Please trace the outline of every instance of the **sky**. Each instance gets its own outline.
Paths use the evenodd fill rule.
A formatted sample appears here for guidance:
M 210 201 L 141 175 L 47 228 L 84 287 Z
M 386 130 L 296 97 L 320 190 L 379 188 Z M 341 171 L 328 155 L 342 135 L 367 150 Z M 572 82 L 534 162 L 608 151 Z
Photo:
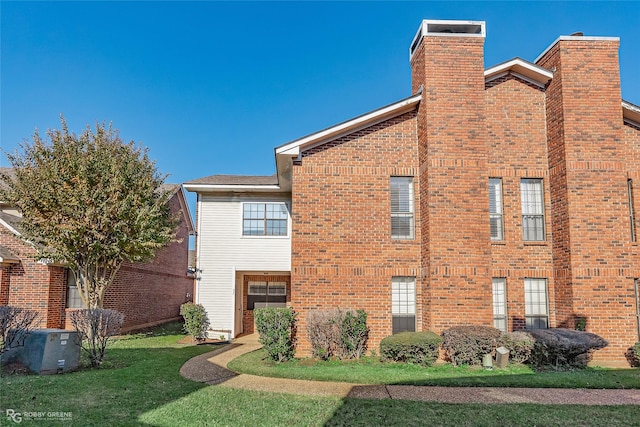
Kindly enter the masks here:
M 486 22 L 485 63 L 486 68 L 517 57 L 532 61 L 560 36 L 580 31 L 587 36 L 620 36 L 621 91 L 623 99 L 638 105 L 640 100 L 640 1 L 612 2 L 428 2 L 151 2 L 56 2 L 0 1 L 0 166 L 9 166 L 5 153 L 14 151 L 38 129 L 41 134 L 48 129 L 59 129 L 61 113 L 72 131 L 79 132 L 87 125 L 110 121 L 124 139 L 147 147 L 160 172 L 169 175 L 166 182 L 181 183 L 213 174 L 270 175 L 275 172 L 274 147 L 410 96 L 409 46 L 422 19 L 482 20 Z

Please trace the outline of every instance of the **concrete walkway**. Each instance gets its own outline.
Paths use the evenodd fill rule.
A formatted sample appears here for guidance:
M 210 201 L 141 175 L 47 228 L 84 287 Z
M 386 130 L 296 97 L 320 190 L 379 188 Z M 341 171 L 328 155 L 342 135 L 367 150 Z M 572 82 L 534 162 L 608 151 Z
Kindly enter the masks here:
M 183 377 L 199 382 L 227 387 L 249 390 L 316 396 L 335 396 L 345 398 L 384 399 L 397 399 L 430 402 L 449 403 L 486 403 L 490 404 L 515 403 L 605 405 L 640 405 L 640 390 L 604 389 L 569 389 L 547 388 L 542 389 L 522 388 L 472 387 L 443 387 L 392 385 L 365 385 L 337 382 L 312 381 L 264 377 L 235 373 L 227 368 L 227 364 L 240 355 L 259 349 L 258 334 L 253 334 L 236 339 L 232 344 L 191 359 L 182 366 L 180 372 Z

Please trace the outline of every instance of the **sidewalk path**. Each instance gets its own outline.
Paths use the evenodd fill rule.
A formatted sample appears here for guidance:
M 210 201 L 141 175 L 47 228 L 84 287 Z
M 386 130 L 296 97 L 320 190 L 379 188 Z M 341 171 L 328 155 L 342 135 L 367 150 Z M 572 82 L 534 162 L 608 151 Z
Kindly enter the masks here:
M 397 399 L 430 402 L 449 403 L 486 403 L 490 404 L 511 403 L 607 405 L 640 405 L 640 390 L 614 389 L 507 388 L 489 387 L 447 387 L 388 385 L 363 385 L 339 382 L 309 381 L 303 380 L 263 377 L 236 373 L 226 368 L 229 362 L 242 354 L 253 351 L 261 347 L 256 333 L 236 339 L 233 344 L 193 358 L 183 365 L 180 372 L 183 377 L 208 384 L 249 390 L 318 396 L 331 396 L 370 399 Z

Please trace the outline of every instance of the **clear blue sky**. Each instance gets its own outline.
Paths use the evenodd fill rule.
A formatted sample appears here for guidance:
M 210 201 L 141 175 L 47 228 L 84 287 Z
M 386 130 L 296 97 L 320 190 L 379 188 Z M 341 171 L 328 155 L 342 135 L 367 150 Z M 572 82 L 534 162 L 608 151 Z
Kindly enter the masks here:
M 213 174 L 271 174 L 275 171 L 273 147 L 411 95 L 408 47 L 422 19 L 486 20 L 485 66 L 491 66 L 517 56 L 532 61 L 559 36 L 581 31 L 590 36 L 620 36 L 622 95 L 626 100 L 640 105 L 640 2 L 324 2 L 192 2 L 1 2 L 1 81 L 0 144 L 3 151 L 13 151 L 24 138 L 30 138 L 34 129 L 59 128 L 59 115 L 63 112 L 72 130 L 79 131 L 88 123 L 111 121 L 125 140 L 134 140 L 148 147 L 160 171 L 170 174 L 168 181 L 178 183 Z M 0 166 L 9 166 L 2 153 Z

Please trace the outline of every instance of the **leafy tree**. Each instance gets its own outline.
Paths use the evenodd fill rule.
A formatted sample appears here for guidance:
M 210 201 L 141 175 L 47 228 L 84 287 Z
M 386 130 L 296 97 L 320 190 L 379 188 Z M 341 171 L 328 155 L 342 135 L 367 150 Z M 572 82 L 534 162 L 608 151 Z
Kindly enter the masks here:
M 89 125 L 78 135 L 69 131 L 65 120 L 61 116 L 61 130 L 49 130 L 44 140 L 36 129 L 32 142 L 26 141 L 21 145 L 22 151 L 7 155 L 14 171 L 0 174 L 0 179 L 5 184 L 0 190 L 0 199 L 17 207 L 22 213 L 21 236 L 35 247 L 38 258 L 66 264 L 72 272 L 84 305 L 89 308 L 101 308 L 107 290 L 124 262 L 144 262 L 152 259 L 156 251 L 174 240 L 177 221 L 170 214 L 168 204 L 171 192 L 161 190 L 165 177 L 159 174 L 154 163 L 148 156 L 148 150 L 137 145 L 133 142 L 123 143 L 117 130 L 98 122 L 93 130 Z

